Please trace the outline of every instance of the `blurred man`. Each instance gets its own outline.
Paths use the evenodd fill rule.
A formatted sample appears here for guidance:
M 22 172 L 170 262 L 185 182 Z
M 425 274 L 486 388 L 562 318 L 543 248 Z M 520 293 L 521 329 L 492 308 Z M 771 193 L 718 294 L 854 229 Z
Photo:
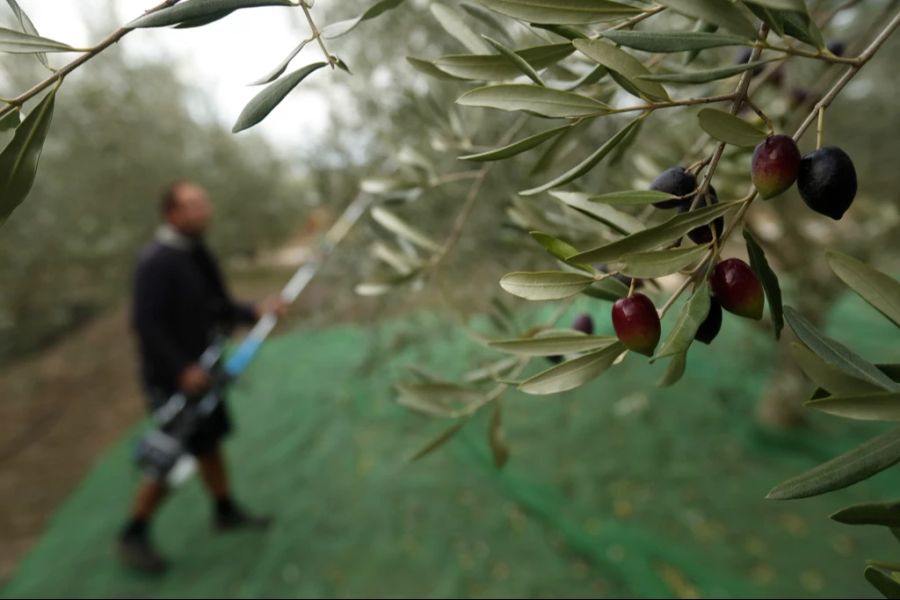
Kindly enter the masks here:
M 212 387 L 211 377 L 196 361 L 217 335 L 226 332 L 235 324 L 253 322 L 268 311 L 283 315 L 287 306 L 276 296 L 256 306 L 235 302 L 228 293 L 216 261 L 202 241 L 213 212 L 204 189 L 188 181 L 178 181 L 167 188 L 163 196 L 161 209 L 164 222 L 138 258 L 134 282 L 133 325 L 137 335 L 140 354 L 143 385 L 151 412 L 160 407 L 178 390 L 194 400 Z M 270 519 L 248 515 L 232 499 L 221 442 L 232 427 L 224 403 L 220 403 L 187 440 L 186 449 L 196 458 L 200 474 L 214 504 L 214 523 L 218 530 L 267 527 Z M 120 534 L 119 553 L 125 564 L 145 572 L 159 573 L 165 569 L 167 563 L 154 551 L 147 525 L 166 493 L 165 482 L 146 478 L 138 489 L 130 519 Z

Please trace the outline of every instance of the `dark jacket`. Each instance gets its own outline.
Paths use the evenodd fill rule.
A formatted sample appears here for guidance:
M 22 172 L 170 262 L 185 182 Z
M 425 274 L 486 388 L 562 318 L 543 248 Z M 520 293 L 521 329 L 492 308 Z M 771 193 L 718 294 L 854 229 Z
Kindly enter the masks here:
M 196 361 L 217 335 L 227 333 L 237 322 L 251 323 L 256 319 L 252 307 L 234 302 L 226 289 L 217 262 L 202 242 L 187 242 L 183 239 L 172 243 L 163 236 L 159 236 L 141 250 L 137 263 L 134 281 L 133 325 L 137 334 L 143 380 L 146 385 L 170 393 L 176 391 L 178 376 L 184 368 Z

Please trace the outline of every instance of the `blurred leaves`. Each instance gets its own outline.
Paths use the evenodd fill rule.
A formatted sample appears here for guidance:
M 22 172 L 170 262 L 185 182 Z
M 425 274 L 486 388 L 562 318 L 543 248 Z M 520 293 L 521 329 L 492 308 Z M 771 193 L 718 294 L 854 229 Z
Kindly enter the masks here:
M 448 442 L 460 431 L 467 421 L 462 421 L 450 427 L 412 456 L 410 460 L 412 462 L 419 460 L 442 446 Z
M 784 306 L 784 314 L 788 324 L 799 339 L 825 362 L 849 375 L 870 383 L 888 391 L 900 391 L 900 386 L 870 363 L 841 344 L 823 334 L 793 308 L 789 306 Z
M 900 282 L 854 258 L 835 251 L 827 251 L 826 256 L 829 265 L 835 274 L 856 293 L 894 323 L 894 325 L 900 327 Z
M 502 428 L 502 410 L 500 401 L 496 401 L 493 408 L 488 433 L 488 441 L 492 452 L 492 456 L 495 467 L 502 468 L 507 462 L 509 458 L 509 449 L 506 443 Z
M 830 516 L 832 520 L 845 524 L 856 525 L 879 525 L 889 527 L 900 527 L 900 502 L 896 501 L 881 502 L 857 504 L 841 509 Z
M 818 495 L 846 487 L 870 477 L 900 461 L 900 429 L 894 429 L 880 435 L 841 455 L 777 486 L 770 491 L 766 498 L 779 500 L 800 498 Z
M 397 402 L 402 405 L 422 413 L 445 418 L 453 418 L 481 399 L 482 395 L 477 392 L 460 385 L 444 382 L 429 382 L 402 384 L 395 386 L 398 393 Z
M 882 391 L 883 388 L 849 375 L 840 369 L 829 364 L 805 346 L 796 342 L 791 345 L 792 357 L 807 376 L 819 387 L 832 394 L 852 394 Z
M 439 245 L 430 239 L 424 234 L 398 217 L 394 214 L 381 206 L 376 206 L 371 211 L 371 215 L 375 221 L 393 233 L 401 237 L 426 250 L 435 251 L 439 249 Z
M 322 35 L 327 39 L 332 39 L 345 35 L 367 20 L 374 18 L 389 10 L 398 6 L 404 2 L 404 0 L 380 0 L 369 7 L 359 16 L 354 18 L 330 24 L 326 26 L 322 29 Z
M 863 395 L 847 396 L 834 396 L 807 401 L 806 406 L 834 415 L 852 419 L 865 420 L 900 421 L 900 392 L 878 392 Z
M 867 581 L 887 598 L 900 598 L 900 571 L 869 564 L 863 573 Z
M 471 52 L 475 54 L 489 54 L 491 51 L 491 46 L 485 42 L 482 38 L 466 25 L 461 15 L 455 10 L 443 4 L 435 2 L 431 4 L 430 9 L 434 16 L 445 30 L 448 33 L 456 39 Z

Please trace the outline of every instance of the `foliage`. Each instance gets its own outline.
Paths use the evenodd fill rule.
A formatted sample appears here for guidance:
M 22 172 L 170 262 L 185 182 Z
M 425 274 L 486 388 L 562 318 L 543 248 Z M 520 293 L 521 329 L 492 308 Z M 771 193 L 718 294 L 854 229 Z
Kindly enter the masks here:
M 806 406 L 834 415 L 850 419 L 894 422 L 900 419 L 900 364 L 874 365 L 817 329 L 791 307 L 785 306 L 785 318 L 799 340 L 794 346 L 795 355 L 806 375 L 818 386 Z M 900 462 L 900 430 L 891 429 L 831 460 L 780 484 L 769 492 L 768 497 L 774 499 L 793 499 L 819 495 L 856 484 Z M 855 292 L 897 327 L 900 320 L 900 282 L 847 255 L 832 251 L 828 255 L 828 262 L 835 274 Z M 896 534 L 900 525 L 897 521 L 897 501 L 860 504 L 839 510 L 830 517 L 841 523 L 857 525 L 881 525 L 889 528 Z M 896 597 L 900 586 L 900 571 L 893 564 L 870 561 L 865 571 L 865 578 L 888 598 Z
M 379 295 L 428 280 L 441 284 L 439 273 L 461 239 L 480 196 L 499 195 L 511 228 L 554 265 L 530 271 L 531 260 L 499 279 L 502 290 L 530 301 L 561 301 L 555 317 L 544 323 L 521 328 L 508 304 L 498 299 L 494 317 L 503 336 L 494 339 L 472 332 L 481 344 L 509 355 L 487 364 L 464 383 L 446 382 L 425 374 L 397 387 L 401 405 L 450 421 L 447 429 L 415 455 L 419 459 L 452 439 L 482 410 L 492 411 L 487 436 L 496 466 L 503 467 L 510 454 L 503 435 L 499 400 L 510 387 L 529 394 L 551 394 L 578 388 L 623 363 L 628 353 L 616 339 L 581 335 L 556 328 L 572 298 L 584 294 L 605 302 L 633 293 L 638 279 L 659 290 L 673 279 L 679 282 L 658 311 L 661 318 L 687 293 L 675 322 L 650 360 L 668 359 L 669 368 L 659 385 L 673 385 L 682 377 L 695 335 L 710 308 L 707 279 L 735 232 L 742 231 L 751 268 L 763 285 L 776 340 L 786 322 L 800 343 L 793 346 L 795 360 L 821 388 L 809 405 L 848 418 L 898 420 L 895 366 L 875 366 L 820 332 L 812 321 L 783 301 L 782 285 L 767 257 L 771 251 L 748 226 L 753 211 L 780 210 L 783 198 L 755 206 L 757 191 L 749 185 L 748 149 L 801 119 L 792 137 L 799 143 L 815 122 L 816 149 L 822 146 L 826 113 L 833 102 L 900 24 L 900 15 L 889 2 L 852 57 L 838 56 L 827 48 L 825 35 L 834 17 L 854 3 L 811 10 L 803 0 L 621 0 L 480 0 L 468 2 L 428 4 L 434 23 L 466 50 L 436 56 L 408 55 L 409 65 L 434 79 L 432 97 L 399 100 L 395 106 L 416 111 L 429 126 L 420 136 L 433 152 L 405 144 L 390 160 L 394 169 L 362 182 L 362 192 L 381 197 L 370 216 L 374 234 L 368 278 L 355 287 L 360 295 Z M 351 70 L 326 47 L 367 21 L 401 5 L 403 0 L 380 0 L 357 15 L 318 29 L 308 0 L 168 0 L 119 31 L 162 26 L 195 27 L 214 22 L 238 10 L 275 4 L 304 11 L 311 33 L 258 84 L 266 86 L 252 99 L 232 129 L 236 133 L 259 123 L 300 83 L 322 71 Z M 77 60 L 0 109 L 2 128 L 16 131 L 0 156 L 0 218 L 6 219 L 28 196 L 50 123 L 56 91 Z M 772 498 L 804 497 L 851 485 L 900 461 L 900 433 L 889 432 L 773 490 Z M 633 148 L 650 145 L 657 132 L 671 126 L 680 138 L 665 159 L 683 165 L 697 180 L 696 190 L 679 197 L 652 195 L 634 182 Z M 851 257 L 832 251 L 828 262 L 838 277 L 896 325 L 900 316 L 900 294 L 896 280 Z M 20 17 L 21 31 L 0 31 L 0 51 L 21 53 L 82 52 L 90 59 L 109 44 L 82 51 L 40 36 L 13 0 L 7 0 Z M 438 240 L 431 225 L 412 216 L 437 189 L 465 182 L 468 186 L 444 240 Z M 824 68 L 812 102 L 787 102 L 770 93 L 770 86 L 799 61 L 813 61 Z M 866 579 L 886 594 L 896 593 L 900 572 L 879 562 L 867 568 Z M 842 517 L 889 523 L 890 506 L 855 507 Z M 293 58 L 310 42 L 321 46 L 322 60 L 285 74 Z M 527 375 L 534 357 L 565 357 L 565 361 Z M 649 204 L 679 199 L 686 204 L 676 215 L 654 210 Z M 467 166 L 460 171 L 446 170 L 431 155 L 456 156 Z M 26 101 L 54 86 L 24 119 L 17 117 Z M 457 106 L 445 107 L 435 96 L 451 89 Z M 505 175 L 504 185 L 491 185 L 488 178 L 496 168 Z M 486 221 L 479 230 L 498 237 L 496 221 Z M 711 241 L 698 242 L 690 234 L 710 230 Z M 730 59 L 733 49 L 746 50 L 743 60 Z

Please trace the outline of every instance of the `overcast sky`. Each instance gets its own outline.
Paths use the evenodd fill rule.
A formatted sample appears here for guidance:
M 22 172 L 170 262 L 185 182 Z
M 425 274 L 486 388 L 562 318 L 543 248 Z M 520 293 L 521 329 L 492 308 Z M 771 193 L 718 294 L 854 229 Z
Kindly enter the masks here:
M 197 86 L 213 103 L 220 119 L 230 127 L 248 100 L 262 88 L 245 85 L 267 74 L 309 33 L 301 11 L 285 7 L 262 7 L 236 12 L 222 20 L 204 27 L 184 30 L 170 29 L 139 30 L 130 33 L 120 43 L 120 48 L 109 48 L 107 52 L 124 52 L 132 58 L 151 57 L 167 57 L 176 68 L 183 80 Z M 19 4 L 31 18 L 41 35 L 81 47 L 96 44 L 102 36 L 89 34 L 91 22 L 97 27 L 110 19 L 110 5 L 119 15 L 112 15 L 112 22 L 122 24 L 142 14 L 144 10 L 157 4 L 159 0 L 19 0 Z M 301 86 L 256 129 L 281 146 L 295 147 L 313 139 L 323 131 L 327 98 L 323 92 Z M 319 48 L 310 44 L 292 64 L 292 68 L 298 68 L 307 62 L 321 60 Z M 70 60 L 73 55 L 51 55 L 51 64 L 58 66 Z M 9 12 L 6 3 L 1 3 L 0 10 Z M 108 26 L 101 28 L 104 34 L 112 31 Z M 91 63 L 86 63 L 81 69 L 91 69 Z M 325 83 L 328 77 L 319 77 Z

